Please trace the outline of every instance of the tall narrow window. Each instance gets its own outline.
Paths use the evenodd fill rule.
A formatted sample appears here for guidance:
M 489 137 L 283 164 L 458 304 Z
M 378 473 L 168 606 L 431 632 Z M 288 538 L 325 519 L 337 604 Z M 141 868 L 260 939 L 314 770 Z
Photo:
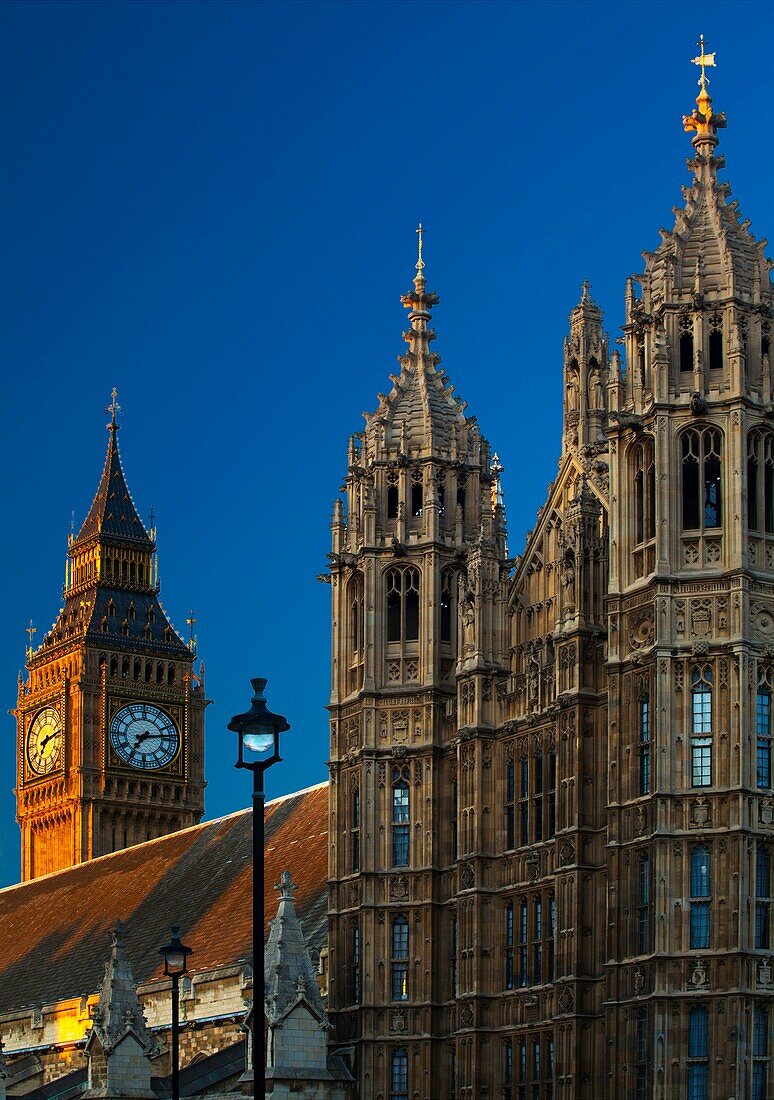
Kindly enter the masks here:
M 767 1089 L 769 1060 L 768 1055 L 768 1032 L 769 1028 L 768 1009 L 762 1005 L 756 1005 L 754 1010 L 753 1031 L 753 1070 L 751 1100 L 768 1100 L 769 1094 Z
M 647 1100 L 648 1039 L 647 1019 L 645 1011 L 639 1011 L 635 1019 L 635 1053 L 634 1061 L 635 1071 L 635 1100 Z
M 771 862 L 769 850 L 759 841 L 756 854 L 755 929 L 755 949 L 769 949 L 771 945 Z
M 451 829 L 451 855 L 452 861 L 456 861 L 458 857 L 458 784 L 456 775 L 452 782 L 452 806 Z
M 750 530 L 774 534 L 774 433 L 764 429 L 753 429 L 748 436 L 747 459 L 747 525 Z
M 390 1100 L 408 1100 L 409 1093 L 408 1082 L 408 1052 L 401 1047 L 393 1051 L 391 1058 L 390 1089 Z
M 361 997 L 361 960 L 360 927 L 357 922 L 352 925 L 351 934 L 350 956 L 351 976 L 351 1004 L 359 1004 Z
M 679 365 L 681 374 L 688 374 L 693 372 L 694 366 L 694 352 L 693 321 L 691 317 L 687 316 L 680 317 L 679 327 L 680 331 L 679 340 Z
M 505 915 L 505 973 L 504 984 L 506 989 L 512 989 L 514 986 L 514 908 L 513 901 L 509 900 L 506 904 Z
M 392 568 L 385 575 L 386 612 L 387 624 L 387 642 L 402 642 L 419 640 L 419 572 L 413 568 L 400 569 Z
M 528 799 L 529 791 L 529 763 L 526 758 L 522 758 L 519 763 L 520 767 L 519 798 L 519 844 L 522 846 L 527 845 L 529 841 L 529 803 Z
M 456 997 L 458 992 L 457 983 L 457 915 L 455 911 L 450 914 L 450 989 L 452 997 Z
M 760 517 L 759 503 L 760 483 L 759 470 L 760 456 L 759 452 L 761 440 L 760 434 L 752 431 L 748 437 L 747 474 L 747 525 L 750 530 L 760 530 Z
M 351 847 L 351 872 L 356 873 L 360 871 L 360 792 L 359 787 L 355 787 L 352 793 L 351 818 L 351 833 L 350 837 Z
M 421 481 L 414 481 L 411 487 L 411 513 L 412 517 L 421 517 L 423 514 L 423 486 Z
M 683 528 L 687 530 L 713 529 L 722 526 L 722 443 L 720 431 L 709 427 L 702 430 L 690 428 L 681 435 L 682 473 L 682 508 Z
M 648 795 L 651 790 L 651 751 L 650 706 L 649 694 L 645 693 L 639 698 L 639 795 Z
M 756 700 L 756 731 L 757 735 L 756 756 L 756 780 L 758 788 L 770 789 L 772 785 L 771 778 L 771 694 L 768 686 L 765 682 L 758 689 Z
M 646 442 L 636 446 L 634 453 L 635 540 L 637 545 L 655 538 L 655 468 L 652 443 Z
M 550 1035 L 546 1038 L 545 1049 L 545 1100 L 553 1100 L 554 1064 L 555 1064 L 554 1049 L 554 1038 Z
M 387 493 L 387 519 L 394 519 L 398 517 L 399 492 L 397 484 L 388 484 Z
M 550 894 L 548 900 L 548 927 L 546 980 L 551 983 L 554 979 L 555 973 L 555 950 L 556 928 L 556 906 L 554 894 Z
M 518 1082 L 517 1094 L 518 1100 L 525 1100 L 526 1096 L 527 1072 L 527 1052 L 526 1039 L 519 1039 L 517 1042 L 517 1084 Z
M 441 574 L 440 623 L 440 634 L 441 642 L 453 645 L 454 640 L 455 610 L 455 602 L 457 586 L 457 573 L 452 569 L 445 569 Z
M 521 899 L 519 905 L 519 987 L 525 987 L 529 984 L 528 965 L 528 905 L 526 899 Z
M 392 863 L 396 868 L 409 865 L 410 829 L 410 796 L 409 785 L 400 767 L 393 767 L 392 798 Z
M 716 313 L 710 317 L 709 352 L 709 367 L 710 371 L 719 370 L 723 369 L 723 338 L 722 319 L 721 315 Z
M 712 786 L 712 673 L 708 666 L 692 670 L 691 709 L 691 785 L 695 787 Z
M 513 1041 L 509 1039 L 504 1041 L 503 1048 L 503 1100 L 510 1100 L 511 1096 L 511 1087 L 513 1083 Z
M 393 1001 L 406 1001 L 408 997 L 409 930 L 408 920 L 403 914 L 395 917 L 392 924 L 391 987 L 391 997 Z
M 556 836 L 556 746 L 553 744 L 549 750 L 549 837 Z
M 533 1096 L 538 1100 L 540 1093 L 540 1082 L 542 1074 L 542 1051 L 540 1038 L 535 1038 L 533 1041 L 532 1078 L 533 1082 Z
M 543 911 L 541 898 L 534 898 L 533 903 L 533 932 L 532 955 L 532 983 L 537 984 L 542 984 L 543 978 Z
M 540 842 L 543 838 L 543 758 L 541 754 L 537 754 L 534 761 L 534 842 Z
M 506 764 L 506 787 L 505 810 L 506 838 L 506 849 L 509 850 L 515 847 L 515 766 L 513 760 L 509 759 Z
M 637 929 L 637 954 L 646 954 L 650 949 L 650 863 L 648 853 L 642 852 L 639 857 L 638 864 Z
M 708 1100 L 708 1011 L 706 1006 L 700 1005 L 691 1009 L 689 1017 L 688 1054 L 688 1100 Z
M 691 866 L 690 935 L 690 949 L 705 949 L 710 947 L 711 926 L 710 924 L 711 886 L 710 852 L 707 846 L 702 845 L 693 849 L 691 856 Z

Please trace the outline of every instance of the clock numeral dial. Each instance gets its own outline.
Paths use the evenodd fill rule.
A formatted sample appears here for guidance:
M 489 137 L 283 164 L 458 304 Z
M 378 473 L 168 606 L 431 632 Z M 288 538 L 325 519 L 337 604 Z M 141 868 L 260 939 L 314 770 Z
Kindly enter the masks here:
M 164 767 L 174 760 L 180 750 L 180 736 L 173 719 L 161 709 L 149 704 L 129 704 L 119 709 L 113 717 L 110 727 L 110 744 L 117 755 L 126 765 L 143 770 L 151 770 Z
M 31 770 L 39 775 L 47 775 L 54 771 L 60 763 L 62 752 L 62 725 L 59 713 L 53 707 L 47 707 L 38 712 L 30 727 L 27 738 L 27 756 Z

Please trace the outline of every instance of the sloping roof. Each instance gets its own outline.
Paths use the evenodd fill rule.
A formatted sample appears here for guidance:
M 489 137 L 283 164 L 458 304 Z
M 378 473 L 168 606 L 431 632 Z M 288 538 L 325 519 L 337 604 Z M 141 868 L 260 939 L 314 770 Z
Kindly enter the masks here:
M 170 923 L 179 923 L 183 940 L 194 950 L 188 964 L 191 974 L 251 959 L 251 811 L 245 810 L 26 883 L 0 890 L 0 1014 L 91 994 L 99 989 L 109 951 L 108 934 L 119 919 L 126 923 L 125 942 L 135 981 L 139 984 L 162 976 L 163 965 L 157 949 L 168 940 Z M 273 888 L 282 871 L 289 868 L 298 887 L 296 905 L 309 949 L 320 950 L 327 936 L 327 787 L 325 783 L 268 803 L 266 819 L 266 922 L 276 914 L 277 898 Z
M 97 535 L 136 540 L 151 544 L 151 539 L 140 518 L 129 491 L 121 463 L 117 440 L 118 425 L 114 423 L 109 426 L 109 440 L 104 468 L 93 503 L 77 537 L 76 543 L 84 542 Z

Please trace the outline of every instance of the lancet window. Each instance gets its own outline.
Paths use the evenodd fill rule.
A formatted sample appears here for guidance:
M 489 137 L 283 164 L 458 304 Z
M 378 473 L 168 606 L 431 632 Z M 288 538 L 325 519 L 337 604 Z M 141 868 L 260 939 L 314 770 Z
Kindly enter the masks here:
M 694 327 L 693 318 L 688 315 L 682 315 L 679 322 L 679 367 L 681 375 L 692 374 L 694 367 Z
M 655 538 L 655 465 L 652 441 L 648 440 L 634 446 L 632 457 L 634 477 L 635 513 L 635 544 L 640 545 Z
M 769 851 L 764 844 L 758 843 L 756 856 L 755 897 L 755 929 L 754 944 L 756 949 L 769 949 L 771 944 L 771 859 Z
M 709 322 L 710 326 L 708 350 L 709 353 L 708 358 L 710 371 L 722 370 L 724 358 L 723 350 L 723 322 L 722 315 L 718 313 L 714 313 L 710 318 Z
M 749 530 L 774 535 L 774 435 L 771 431 L 757 429 L 750 432 L 748 436 L 747 463 L 747 525 Z
M 410 790 L 406 768 L 397 767 L 392 768 L 392 865 L 396 867 L 408 866 L 409 862 L 410 836 Z
M 708 1024 L 708 1010 L 705 1004 L 692 1008 L 689 1015 L 688 1056 L 688 1100 L 708 1100 L 708 1078 L 709 1062 L 708 1049 L 709 1045 Z
M 415 567 L 389 569 L 385 575 L 385 583 L 387 622 L 387 642 L 417 641 L 419 637 L 419 591 L 420 581 L 419 572 Z
M 387 519 L 397 519 L 399 510 L 399 495 L 398 474 L 391 471 L 387 476 Z
M 638 753 L 638 769 L 639 773 L 638 792 L 641 796 L 651 793 L 651 715 L 650 696 L 648 690 L 644 689 L 641 694 L 638 701 L 639 734 Z
M 350 1002 L 357 1005 L 361 999 L 361 938 L 359 921 L 355 920 L 351 927 L 350 958 Z
M 651 948 L 651 883 L 650 860 L 647 852 L 641 852 L 638 858 L 637 865 L 638 874 L 637 879 L 637 902 L 636 906 L 637 926 L 637 954 L 647 954 Z
M 360 787 L 355 787 L 352 792 L 351 799 L 350 856 L 350 868 L 352 873 L 356 873 L 360 871 L 360 818 L 361 810 Z
M 646 1012 L 640 1009 L 635 1018 L 634 1055 L 635 1087 L 635 1100 L 647 1100 L 647 1082 L 650 1046 L 649 1041 L 649 1032 Z
M 440 638 L 442 643 L 447 643 L 453 651 L 454 647 L 454 627 L 456 623 L 456 610 L 457 572 L 452 569 L 444 569 L 441 576 L 440 623 Z
M 393 919 L 391 931 L 391 1000 L 396 1001 L 404 1001 L 408 999 L 409 930 L 409 926 L 407 916 L 400 914 Z
M 682 525 L 684 530 L 704 530 L 722 527 L 722 439 L 719 429 L 707 427 L 702 429 L 690 428 L 681 434 L 682 478 Z
M 712 786 L 712 672 L 708 665 L 691 671 L 691 785 L 695 787 Z
M 769 1058 L 769 1010 L 765 1005 L 757 1004 L 754 1009 L 753 1028 L 753 1053 L 752 1100 L 768 1100 Z
M 690 940 L 689 945 L 691 949 L 705 949 L 710 947 L 711 925 L 711 881 L 710 850 L 705 844 L 694 848 L 691 853 L 690 874 Z
M 506 989 L 544 984 L 554 980 L 556 920 L 555 900 L 553 893 L 538 892 L 515 900 L 509 899 L 506 903 L 504 914 L 505 954 L 504 985 Z

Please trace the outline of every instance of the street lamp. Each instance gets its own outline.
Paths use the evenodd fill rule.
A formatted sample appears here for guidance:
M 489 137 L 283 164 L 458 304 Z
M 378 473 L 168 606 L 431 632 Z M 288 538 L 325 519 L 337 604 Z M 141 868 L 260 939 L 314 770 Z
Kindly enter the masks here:
M 285 717 L 268 711 L 264 692 L 268 681 L 262 677 L 251 680 L 254 693 L 249 711 L 233 717 L 227 728 L 238 734 L 238 758 L 235 767 L 253 771 L 252 822 L 253 858 L 252 890 L 253 998 L 252 1039 L 254 1096 L 260 1100 L 265 1100 L 265 1048 L 264 1003 L 265 981 L 263 967 L 264 927 L 264 810 L 265 803 L 264 773 L 270 766 L 281 760 L 279 749 L 279 735 L 291 728 Z
M 172 924 L 170 942 L 159 949 L 159 954 L 164 956 L 164 974 L 171 977 L 172 983 L 172 1100 L 179 1100 L 180 1093 L 179 1088 L 179 979 L 187 971 L 187 957 L 192 953 L 192 949 L 181 942 L 179 932 L 179 926 Z

